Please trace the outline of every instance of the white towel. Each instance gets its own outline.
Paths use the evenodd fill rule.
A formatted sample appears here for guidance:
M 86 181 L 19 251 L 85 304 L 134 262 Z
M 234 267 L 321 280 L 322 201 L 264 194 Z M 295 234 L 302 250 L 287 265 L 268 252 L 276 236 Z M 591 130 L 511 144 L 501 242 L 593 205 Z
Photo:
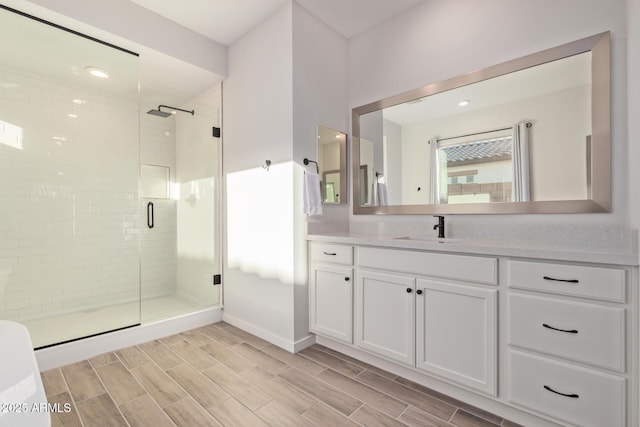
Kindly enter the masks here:
M 384 206 L 388 205 L 388 198 L 387 187 L 385 183 L 379 183 L 377 184 L 378 190 L 378 205 L 380 206 Z
M 310 216 L 322 215 L 323 211 L 321 200 L 320 181 L 319 176 L 314 173 L 305 172 L 304 177 L 304 194 L 303 198 L 304 202 L 304 213 Z

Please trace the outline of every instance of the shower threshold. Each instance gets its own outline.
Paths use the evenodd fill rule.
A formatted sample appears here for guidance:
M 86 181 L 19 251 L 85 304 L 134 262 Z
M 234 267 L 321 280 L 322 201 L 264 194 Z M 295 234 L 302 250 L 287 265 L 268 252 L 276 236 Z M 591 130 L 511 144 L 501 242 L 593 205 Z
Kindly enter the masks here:
M 29 331 L 34 348 L 41 348 L 120 329 L 169 318 L 205 308 L 200 305 L 194 305 L 174 295 L 168 295 L 142 300 L 141 316 L 139 316 L 140 303 L 137 301 L 108 306 L 27 321 L 21 322 Z

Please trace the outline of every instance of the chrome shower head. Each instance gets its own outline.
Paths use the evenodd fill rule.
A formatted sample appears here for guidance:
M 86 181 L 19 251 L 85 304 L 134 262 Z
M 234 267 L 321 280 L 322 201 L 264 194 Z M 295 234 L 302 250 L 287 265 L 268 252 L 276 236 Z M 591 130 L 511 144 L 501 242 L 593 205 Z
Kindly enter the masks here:
M 175 114 L 176 110 L 177 111 L 188 113 L 194 116 L 195 110 L 186 110 L 175 107 L 173 107 L 165 105 L 159 105 L 157 109 L 153 109 L 148 111 L 147 113 L 153 115 L 154 115 L 165 118 Z M 165 112 L 161 110 L 163 108 L 167 108 L 172 110 L 172 112 Z

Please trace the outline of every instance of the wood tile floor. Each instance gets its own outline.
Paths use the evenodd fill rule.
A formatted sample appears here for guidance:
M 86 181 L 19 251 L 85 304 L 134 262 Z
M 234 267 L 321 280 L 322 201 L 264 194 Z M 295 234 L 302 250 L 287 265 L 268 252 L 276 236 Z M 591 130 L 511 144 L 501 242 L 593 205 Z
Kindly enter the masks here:
M 133 427 L 196 426 L 275 426 L 279 427 L 322 426 L 377 426 L 488 427 L 517 425 L 501 418 L 319 345 L 314 345 L 295 355 L 226 323 L 222 322 L 117 351 L 41 373 L 49 403 L 71 404 L 71 412 L 52 413 L 52 426 L 129 426 Z

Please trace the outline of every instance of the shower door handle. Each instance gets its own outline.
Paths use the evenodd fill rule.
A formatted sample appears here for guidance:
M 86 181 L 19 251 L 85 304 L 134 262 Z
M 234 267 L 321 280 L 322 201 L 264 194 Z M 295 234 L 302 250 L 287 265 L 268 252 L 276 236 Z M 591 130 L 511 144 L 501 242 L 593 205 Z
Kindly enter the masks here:
M 150 229 L 154 228 L 154 206 L 153 202 L 149 202 L 147 205 L 147 225 Z

